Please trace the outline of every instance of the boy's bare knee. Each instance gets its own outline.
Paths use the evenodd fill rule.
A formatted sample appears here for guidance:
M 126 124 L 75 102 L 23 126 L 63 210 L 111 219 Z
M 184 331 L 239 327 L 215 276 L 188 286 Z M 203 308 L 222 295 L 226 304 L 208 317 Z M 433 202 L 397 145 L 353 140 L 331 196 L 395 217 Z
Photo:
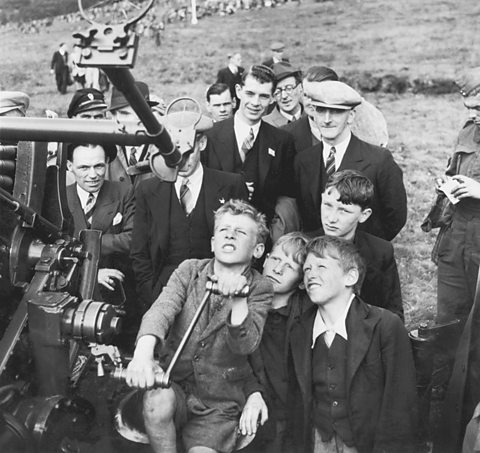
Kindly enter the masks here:
M 144 396 L 143 403 L 143 415 L 146 424 L 153 423 L 166 423 L 172 421 L 174 417 L 176 408 L 176 401 L 175 392 L 170 388 L 166 389 L 156 389 L 147 391 Z

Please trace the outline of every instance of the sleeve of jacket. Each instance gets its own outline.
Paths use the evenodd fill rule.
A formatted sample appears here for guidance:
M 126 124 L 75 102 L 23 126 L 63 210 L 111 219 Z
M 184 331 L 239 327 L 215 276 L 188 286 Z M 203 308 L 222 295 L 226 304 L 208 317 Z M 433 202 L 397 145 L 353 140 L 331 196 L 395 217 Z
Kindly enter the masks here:
M 393 250 L 393 246 L 390 243 L 390 248 L 384 262 L 383 275 L 383 284 L 385 292 L 384 296 L 386 303 L 384 308 L 398 315 L 403 322 L 404 320 L 404 313 L 399 275 Z
M 409 452 L 414 452 L 418 441 L 418 404 L 416 390 L 416 382 L 414 361 L 409 338 L 404 326 L 398 317 L 386 312 L 381 325 L 381 354 L 385 376 L 385 383 L 379 419 L 377 424 L 374 445 L 374 452 L 404 453 Z
M 378 174 L 378 182 L 377 186 L 378 190 L 377 196 L 380 203 L 380 211 L 378 214 L 384 227 L 385 237 L 386 240 L 392 240 L 400 231 L 406 223 L 407 215 L 407 198 L 403 180 L 403 176 L 402 171 L 395 161 L 389 150 L 384 150 L 384 158 Z
M 230 198 L 240 199 L 244 200 L 248 200 L 248 192 L 247 187 L 245 183 L 243 175 L 239 174 L 232 174 L 232 178 L 234 179 L 234 184 L 232 187 Z
M 174 271 L 166 285 L 158 297 L 143 317 L 137 337 L 137 339 L 145 335 L 154 335 L 159 339 L 158 346 L 163 347 L 166 336 L 177 315 L 181 312 L 186 300 L 190 281 L 194 275 L 194 269 L 192 265 L 193 260 L 186 260 Z
M 283 195 L 288 197 L 295 198 L 296 196 L 296 187 L 294 179 L 294 170 L 295 148 L 293 137 L 290 133 L 284 132 L 285 139 L 282 145 L 282 156 L 281 171 L 282 171 L 280 195 Z
M 273 298 L 273 288 L 271 283 L 266 279 L 258 275 L 254 277 L 250 286 L 250 294 L 247 299 L 248 309 L 248 314 L 242 324 L 234 326 L 229 322 L 227 323 L 228 329 L 228 334 L 226 340 L 231 351 L 237 354 L 246 355 L 253 353 L 258 347 L 260 343 L 267 314 Z M 229 314 L 228 320 L 231 319 Z
M 107 233 L 102 236 L 102 254 L 122 253 L 128 255 L 130 251 L 131 246 L 133 225 L 135 209 L 135 200 L 133 190 L 134 189 L 130 187 L 125 193 L 121 200 L 122 228 L 121 232 L 115 234 Z
M 131 250 L 130 255 L 132 262 L 132 267 L 134 272 L 138 294 L 142 301 L 148 305 L 152 302 L 153 295 L 152 294 L 153 284 L 152 280 L 153 276 L 152 260 L 150 254 L 150 249 L 149 226 L 151 223 L 151 216 L 146 199 L 145 195 L 142 189 L 141 183 L 136 190 L 136 207 L 134 217 Z

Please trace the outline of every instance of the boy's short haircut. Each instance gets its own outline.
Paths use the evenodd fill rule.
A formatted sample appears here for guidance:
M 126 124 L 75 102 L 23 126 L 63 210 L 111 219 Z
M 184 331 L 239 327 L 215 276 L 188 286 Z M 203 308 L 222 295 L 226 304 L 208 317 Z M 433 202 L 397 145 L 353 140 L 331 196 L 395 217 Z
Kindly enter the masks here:
M 345 273 L 346 273 L 352 269 L 357 269 L 359 276 L 357 281 L 353 288 L 355 294 L 360 294 L 360 290 L 365 276 L 366 268 L 364 261 L 355 245 L 350 241 L 344 239 L 331 236 L 321 236 L 311 240 L 306 247 L 306 255 L 311 254 L 310 253 L 319 258 L 323 258 L 328 257 L 337 260 Z
M 223 94 L 226 90 L 230 91 L 230 90 L 229 86 L 223 83 L 213 83 L 207 90 L 206 94 L 206 98 L 207 102 L 210 102 L 210 99 L 212 95 L 219 95 Z
M 259 82 L 263 84 L 268 83 L 272 83 L 272 94 L 276 87 L 276 78 L 273 70 L 267 66 L 263 65 L 254 65 L 243 72 L 241 80 L 241 86 L 245 85 L 246 78 L 250 76 Z
M 303 266 L 306 256 L 306 246 L 310 239 L 303 233 L 299 232 L 292 232 L 286 234 L 282 236 L 277 240 L 273 246 L 272 253 L 276 248 L 280 248 L 286 255 L 291 256 L 294 262 L 301 266 Z
M 359 205 L 363 210 L 372 206 L 374 195 L 374 186 L 370 179 L 365 176 L 360 172 L 355 170 L 342 170 L 331 175 L 328 180 L 325 187 L 325 191 L 333 187 L 338 191 L 340 196 L 339 201 L 344 204 L 351 205 Z
M 238 199 L 230 199 L 217 209 L 214 214 L 214 219 L 215 223 L 222 216 L 227 213 L 234 215 L 245 215 L 251 218 L 257 225 L 257 243 L 265 243 L 269 235 L 269 231 L 267 224 L 266 216 L 246 201 Z

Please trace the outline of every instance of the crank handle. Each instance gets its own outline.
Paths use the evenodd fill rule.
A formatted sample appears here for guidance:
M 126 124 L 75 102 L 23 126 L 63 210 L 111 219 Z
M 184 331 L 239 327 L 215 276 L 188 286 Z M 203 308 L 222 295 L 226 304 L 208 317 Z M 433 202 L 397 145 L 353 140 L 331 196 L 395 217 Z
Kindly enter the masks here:
M 169 373 L 165 372 L 164 373 L 155 375 L 155 384 L 154 384 L 156 388 L 168 388 L 171 386 L 170 377 Z M 127 376 L 127 368 L 117 367 L 112 374 L 113 379 L 121 380 L 125 381 Z
M 209 280 L 206 284 L 206 290 L 211 292 L 211 293 L 219 295 L 221 294 L 219 290 L 217 282 L 216 282 Z M 235 295 L 238 297 L 248 297 L 250 293 L 250 287 L 247 285 L 242 288 L 242 290 L 237 294 Z

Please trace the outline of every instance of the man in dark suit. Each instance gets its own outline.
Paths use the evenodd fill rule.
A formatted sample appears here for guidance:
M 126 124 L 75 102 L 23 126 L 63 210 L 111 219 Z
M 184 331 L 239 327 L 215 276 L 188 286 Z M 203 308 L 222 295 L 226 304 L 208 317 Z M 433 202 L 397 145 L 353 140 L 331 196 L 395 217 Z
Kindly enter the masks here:
M 241 85 L 237 85 L 237 95 L 240 100 L 240 106 L 234 117 L 214 124 L 213 128 L 207 132 L 207 147 L 202 157 L 202 161 L 206 167 L 231 172 L 244 174 L 251 202 L 259 210 L 266 214 L 270 223 L 275 215 L 277 202 L 281 196 L 294 197 L 293 174 L 293 166 L 294 150 L 292 136 L 262 121 L 262 117 L 271 101 L 275 83 L 274 72 L 265 66 L 257 65 L 244 72 Z
M 66 92 L 69 80 L 69 65 L 67 47 L 65 43 L 61 43 L 58 50 L 55 51 L 52 57 L 51 64 L 51 73 L 55 75 L 56 83 L 58 91 L 62 94 L 66 94 Z
M 352 88 L 342 82 L 334 81 L 326 81 L 313 84 L 310 88 L 310 103 L 315 123 L 321 134 L 321 142 L 297 154 L 295 161 L 295 181 L 297 189 L 297 200 L 304 231 L 311 232 L 322 227 L 320 208 L 321 198 L 327 179 L 333 172 L 346 169 L 360 170 L 374 185 L 374 199 L 372 205 L 372 215 L 360 227 L 371 234 L 387 240 L 392 240 L 405 225 L 407 213 L 407 199 L 401 170 L 388 150 L 367 143 L 357 138 L 351 131 L 351 125 L 355 116 L 355 109 L 362 101 L 360 95 Z
M 227 67 L 220 69 L 217 74 L 217 78 L 216 83 L 224 83 L 229 87 L 232 98 L 236 100 L 236 106 L 238 106 L 238 99 L 236 96 L 236 85 L 241 83 L 241 80 L 244 69 L 241 65 L 242 63 L 241 53 L 228 54 L 228 63 Z
M 288 451 L 302 453 L 340 451 L 347 453 L 368 453 L 375 452 L 404 453 L 417 451 L 417 404 L 414 360 L 408 335 L 399 317 L 386 310 L 366 304 L 357 296 L 364 272 L 364 267 L 359 253 L 351 242 L 333 237 L 324 236 L 312 240 L 307 246 L 307 256 L 303 267 L 305 288 L 313 306 L 301 315 L 298 323 L 293 326 L 290 336 L 291 383 L 289 420 L 287 434 Z
M 131 253 L 139 297 L 144 307 L 148 308 L 158 296 L 173 272 L 182 261 L 191 258 L 207 258 L 212 256 L 210 244 L 214 226 L 213 212 L 226 201 L 232 198 L 247 198 L 247 192 L 242 176 L 202 167 L 200 156 L 205 148 L 207 139 L 203 132 L 213 125 L 210 118 L 203 116 L 195 125 L 196 134 L 189 143 L 193 143 L 193 147 L 183 153 L 186 157 L 175 183 L 163 182 L 156 178 L 143 181 L 136 188 L 136 206 Z M 178 128 L 174 127 L 178 118 L 184 122 L 188 111 L 181 114 L 168 114 L 166 119 L 173 142 L 180 143 L 184 142 L 177 132 L 181 130 L 181 122 Z
M 130 248 L 133 227 L 134 201 L 133 188 L 118 183 L 104 180 L 108 162 L 115 158 L 116 150 L 114 146 L 110 147 L 97 145 L 77 144 L 68 146 L 67 153 L 67 166 L 77 182 L 67 187 L 67 197 L 68 205 L 74 221 L 74 236 L 78 237 L 80 231 L 84 229 L 93 229 L 102 231 L 98 283 L 108 290 L 113 291 L 119 282 L 123 282 L 128 268 L 128 256 Z
M 366 271 L 360 294 L 363 300 L 370 304 L 386 309 L 396 314 L 403 320 L 404 314 L 400 283 L 393 247 L 390 242 L 377 237 L 363 231 L 358 231 L 358 226 L 365 222 L 372 214 L 371 206 L 374 198 L 374 187 L 370 180 L 359 172 L 354 170 L 343 170 L 333 174 L 327 182 L 325 190 L 322 195 L 321 214 L 323 230 L 327 236 L 339 237 L 353 242 L 357 247 L 366 265 Z
M 269 58 L 262 62 L 262 65 L 272 68 L 274 64 L 284 62 L 289 62 L 289 59 L 286 57 L 284 57 L 285 45 L 281 42 L 273 42 L 270 47 L 272 54 Z

